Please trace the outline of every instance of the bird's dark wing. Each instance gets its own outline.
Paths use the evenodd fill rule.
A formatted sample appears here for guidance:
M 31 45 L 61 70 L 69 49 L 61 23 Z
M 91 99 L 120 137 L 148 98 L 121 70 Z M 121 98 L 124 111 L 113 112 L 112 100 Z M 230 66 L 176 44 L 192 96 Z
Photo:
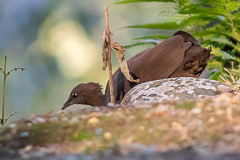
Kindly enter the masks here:
M 188 49 L 189 47 L 189 43 L 185 43 L 181 35 L 177 35 L 163 41 L 159 44 L 149 50 L 144 50 L 146 51 L 141 53 L 143 54 L 137 55 L 135 56 L 128 61 L 128 65 L 130 72 L 134 73 L 140 80 L 140 83 L 155 80 L 166 78 L 168 78 L 177 68 L 182 62 L 184 58 L 184 54 L 187 46 Z

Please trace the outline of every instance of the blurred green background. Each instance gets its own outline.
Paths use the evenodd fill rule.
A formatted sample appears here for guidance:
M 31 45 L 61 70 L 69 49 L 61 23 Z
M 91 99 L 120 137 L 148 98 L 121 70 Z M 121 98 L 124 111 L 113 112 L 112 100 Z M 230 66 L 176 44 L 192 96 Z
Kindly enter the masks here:
M 67 99 L 72 88 L 79 83 L 88 82 L 98 82 L 103 85 L 104 89 L 108 78 L 108 72 L 102 70 L 101 46 L 102 34 L 105 28 L 105 19 L 104 14 L 105 4 L 105 0 L 71 0 L 67 1 L 61 0 L 8 0 L 6 1 L 0 1 L 0 67 L 3 68 L 4 56 L 8 56 L 7 68 L 9 70 L 15 67 L 23 67 L 27 70 L 14 72 L 7 78 L 6 103 L 6 116 L 15 111 L 17 112 L 8 122 L 28 117 L 32 114 L 45 114 L 52 110 L 56 112 L 60 110 L 63 104 Z M 129 28 L 121 28 L 125 26 L 147 23 L 160 22 L 169 15 L 170 12 L 161 13 L 161 10 L 172 10 L 171 4 L 157 3 L 139 3 L 116 5 L 114 3 L 120 0 L 109 0 L 109 14 L 110 28 L 114 35 L 115 41 L 123 45 L 134 44 L 133 38 L 140 37 L 150 33 L 152 31 L 145 29 L 138 30 Z M 126 58 L 128 59 L 140 51 L 147 48 L 152 47 L 152 45 L 144 45 L 127 49 L 126 54 Z M 112 59 L 114 66 L 114 71 L 119 67 L 114 53 Z M 3 75 L 0 75 L 0 89 L 2 90 Z M 0 91 L 0 95 L 2 98 L 2 91 Z

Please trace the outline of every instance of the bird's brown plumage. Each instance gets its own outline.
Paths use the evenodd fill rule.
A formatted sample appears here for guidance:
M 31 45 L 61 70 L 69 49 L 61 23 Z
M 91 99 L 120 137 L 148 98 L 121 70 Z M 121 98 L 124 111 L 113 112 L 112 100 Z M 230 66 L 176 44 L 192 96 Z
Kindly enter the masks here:
M 173 77 L 199 77 L 204 70 L 210 57 L 211 49 L 207 49 L 200 46 L 199 42 L 190 34 L 182 31 L 178 31 L 170 38 L 163 41 L 159 44 L 152 48 L 143 51 L 128 60 L 128 65 L 130 73 L 134 78 L 138 78 L 140 80 L 139 83 L 131 82 L 127 81 L 119 69 L 115 72 L 113 76 L 113 80 L 115 100 L 119 104 L 123 98 L 128 91 L 132 88 L 138 84 L 154 80 Z M 107 84 L 105 93 L 105 97 L 104 104 L 110 103 L 110 98 L 109 85 Z
M 123 98 L 128 91 L 132 88 L 138 84 L 143 83 L 149 81 L 173 77 L 199 77 L 204 70 L 207 64 L 207 60 L 211 57 L 210 56 L 211 49 L 202 48 L 197 40 L 190 34 L 182 31 L 178 31 L 170 38 L 163 41 L 159 44 L 152 48 L 143 51 L 137 54 L 127 61 L 130 73 L 133 78 L 141 80 L 138 83 L 134 82 L 129 82 L 124 76 L 119 68 L 113 75 L 114 94 L 116 103 L 120 103 Z M 109 84 L 107 83 L 104 100 L 100 99 L 102 102 L 95 103 L 105 105 L 110 101 L 110 97 Z

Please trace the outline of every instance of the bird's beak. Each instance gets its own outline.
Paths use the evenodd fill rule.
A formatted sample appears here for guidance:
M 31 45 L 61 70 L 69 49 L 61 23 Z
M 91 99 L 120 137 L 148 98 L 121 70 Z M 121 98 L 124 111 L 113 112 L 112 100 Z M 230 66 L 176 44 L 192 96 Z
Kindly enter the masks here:
M 66 101 L 62 108 L 62 110 L 63 110 L 70 106 L 71 105 L 73 105 L 73 102 L 71 101 L 72 102 Z

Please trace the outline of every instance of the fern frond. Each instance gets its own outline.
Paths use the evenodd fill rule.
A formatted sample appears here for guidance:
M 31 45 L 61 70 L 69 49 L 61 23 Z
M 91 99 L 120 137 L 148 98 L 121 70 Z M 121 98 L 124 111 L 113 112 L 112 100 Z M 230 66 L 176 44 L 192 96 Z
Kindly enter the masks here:
M 164 23 L 152 23 L 140 25 L 127 26 L 127 28 L 139 28 L 154 29 L 176 29 L 178 28 L 178 24 L 175 22 L 166 22 Z
M 176 1 L 174 0 L 126 0 L 118 2 L 115 4 L 120 4 L 131 3 L 144 2 L 167 2 L 176 3 Z

